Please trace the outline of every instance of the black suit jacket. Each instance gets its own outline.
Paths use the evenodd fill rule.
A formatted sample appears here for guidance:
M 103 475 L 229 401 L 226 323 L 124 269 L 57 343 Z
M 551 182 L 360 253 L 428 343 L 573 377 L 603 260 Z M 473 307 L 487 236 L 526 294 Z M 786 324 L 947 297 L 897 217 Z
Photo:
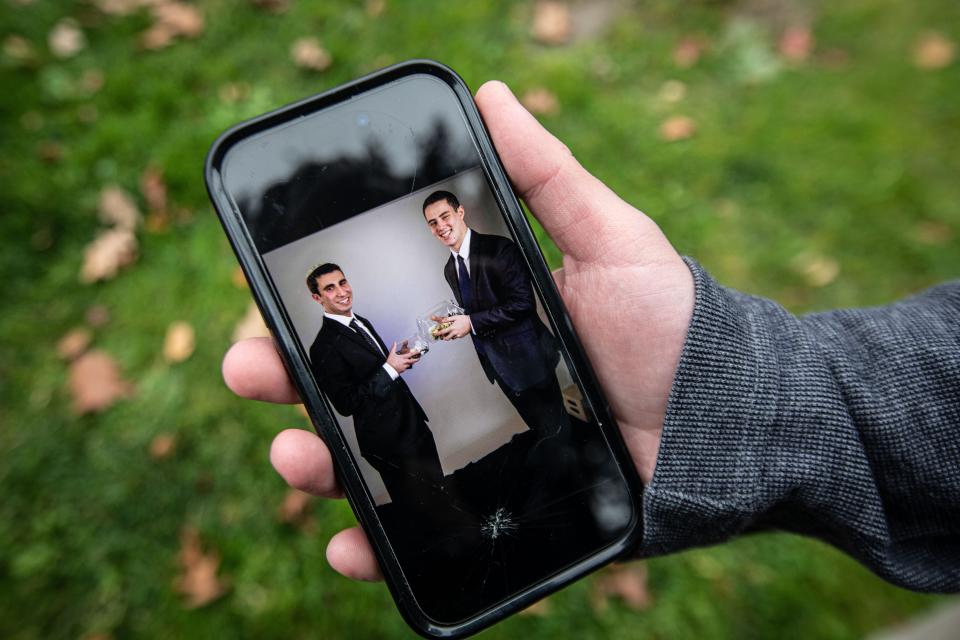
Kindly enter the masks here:
M 469 266 L 473 303 L 473 308 L 466 308 L 475 333 L 471 334 L 475 347 L 486 356 L 479 359 L 488 378 L 492 383 L 495 373 L 505 385 L 513 391 L 520 391 L 541 383 L 554 374 L 559 357 L 556 341 L 537 314 L 536 305 L 531 279 L 520 251 L 512 241 L 500 236 L 481 234 L 471 229 Z M 459 304 L 463 306 L 454 258 L 452 253 L 444 268 L 444 275 Z
M 361 455 L 379 470 L 387 460 L 414 457 L 426 452 L 436 456 L 432 435 L 426 425 L 427 417 L 404 381 L 399 378 L 392 380 L 382 365 L 387 361 L 383 354 L 375 352 L 365 340 L 351 329 L 334 320 L 325 319 L 310 349 L 311 367 L 320 387 L 340 414 L 353 417 L 355 429 Z M 370 329 L 385 354 L 388 350 L 370 322 L 359 316 L 355 316 Z

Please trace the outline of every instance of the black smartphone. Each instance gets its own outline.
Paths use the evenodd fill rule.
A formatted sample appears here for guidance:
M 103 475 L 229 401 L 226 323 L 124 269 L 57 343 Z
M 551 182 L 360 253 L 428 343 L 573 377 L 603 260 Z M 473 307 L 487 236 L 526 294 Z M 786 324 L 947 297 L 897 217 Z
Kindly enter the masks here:
M 525 607 L 637 545 L 641 534 L 641 485 L 535 239 L 464 82 L 451 69 L 431 61 L 409 61 L 233 127 L 215 142 L 205 162 L 207 190 L 316 429 L 331 450 L 343 488 L 375 551 L 388 586 L 405 620 L 427 637 L 463 637 Z

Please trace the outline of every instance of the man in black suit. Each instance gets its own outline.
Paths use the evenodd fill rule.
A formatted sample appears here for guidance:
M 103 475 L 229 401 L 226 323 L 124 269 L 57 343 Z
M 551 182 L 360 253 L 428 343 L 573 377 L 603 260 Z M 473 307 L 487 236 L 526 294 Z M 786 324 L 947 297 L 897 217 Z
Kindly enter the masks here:
M 307 277 L 307 286 L 312 296 L 324 309 L 324 321 L 310 349 L 310 360 L 313 373 L 320 387 L 340 414 L 353 417 L 360 453 L 379 473 L 394 503 L 423 501 L 426 495 L 442 487 L 443 474 L 433 436 L 427 425 L 427 416 L 400 375 L 416 362 L 420 354 L 403 348 L 399 354 L 395 342 L 388 351 L 370 321 L 354 314 L 352 288 L 338 265 L 327 263 L 314 268 Z
M 449 191 L 435 191 L 423 202 L 423 214 L 431 233 L 452 252 L 444 267 L 444 275 L 457 301 L 467 313 L 446 318 L 451 325 L 438 333 L 445 340 L 457 339 L 470 335 L 482 368 L 490 382 L 498 385 L 529 428 L 544 437 L 555 435 L 569 423 L 555 371 L 559 358 L 556 340 L 538 316 L 531 280 L 521 253 L 512 241 L 501 236 L 482 234 L 470 229 L 465 222 L 465 212 L 457 197 Z

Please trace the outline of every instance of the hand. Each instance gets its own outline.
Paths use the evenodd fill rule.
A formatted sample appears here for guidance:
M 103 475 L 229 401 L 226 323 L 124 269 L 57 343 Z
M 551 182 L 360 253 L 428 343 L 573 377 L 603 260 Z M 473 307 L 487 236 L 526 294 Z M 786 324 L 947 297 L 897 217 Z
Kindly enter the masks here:
M 420 357 L 420 353 L 412 351 L 406 348 L 406 342 L 403 343 L 404 348 L 402 353 L 397 353 L 397 343 L 394 342 L 385 361 L 389 365 L 400 375 L 405 371 L 413 366 Z
M 692 313 L 694 298 L 692 275 L 655 223 L 624 201 L 582 167 L 565 146 L 539 125 L 501 82 L 488 82 L 479 90 L 475 99 L 515 189 L 564 254 L 563 265 L 553 276 L 606 395 L 641 478 L 648 483 L 653 473 L 669 394 Z M 272 344 L 267 338 L 238 343 L 228 352 L 223 366 L 226 383 L 241 396 L 275 402 L 300 402 Z M 329 452 L 317 436 L 302 430 L 287 430 L 278 435 L 271 450 L 271 463 L 290 485 L 326 497 L 339 496 Z M 373 580 L 381 575 L 364 534 L 356 526 L 332 537 L 326 552 L 331 566 L 345 576 Z
M 471 333 L 472 329 L 472 324 L 469 315 L 453 315 L 439 320 L 439 322 L 445 323 L 449 322 L 452 323 L 450 326 L 437 332 L 437 337 L 444 340 L 452 340 L 461 338 Z

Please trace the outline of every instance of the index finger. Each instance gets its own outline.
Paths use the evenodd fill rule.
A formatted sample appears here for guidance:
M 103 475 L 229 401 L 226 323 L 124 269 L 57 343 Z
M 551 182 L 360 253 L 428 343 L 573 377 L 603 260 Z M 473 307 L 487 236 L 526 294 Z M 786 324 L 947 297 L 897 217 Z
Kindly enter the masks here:
M 222 366 L 223 377 L 228 387 L 241 397 L 269 402 L 294 404 L 302 402 L 290 379 L 271 338 L 252 338 L 235 343 L 225 355 Z

